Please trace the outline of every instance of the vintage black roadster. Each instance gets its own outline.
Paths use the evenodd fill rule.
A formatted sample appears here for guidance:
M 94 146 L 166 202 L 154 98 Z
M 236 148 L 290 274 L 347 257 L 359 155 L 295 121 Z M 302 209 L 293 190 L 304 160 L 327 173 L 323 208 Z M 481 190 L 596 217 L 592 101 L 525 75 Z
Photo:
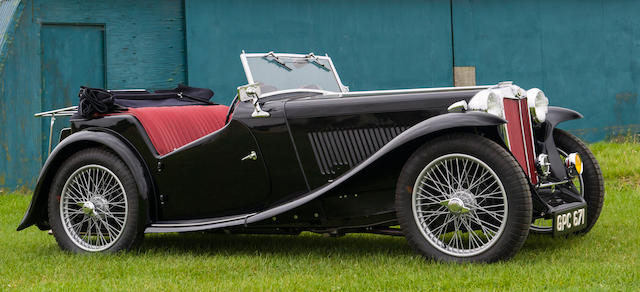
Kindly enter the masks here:
M 36 114 L 51 117 L 72 115 L 70 127 L 62 130 L 59 142 L 43 165 L 31 203 L 17 230 L 35 225 L 42 230 L 51 230 L 61 248 L 73 252 L 109 252 L 131 249 L 147 233 L 203 231 L 233 233 L 297 234 L 306 231 L 336 236 L 351 232 L 403 235 L 415 250 L 431 260 L 463 262 L 489 262 L 511 258 L 522 246 L 530 232 L 545 233 L 555 236 L 587 232 L 595 225 L 602 208 L 604 193 L 603 180 L 597 160 L 584 143 L 568 132 L 555 128 L 561 122 L 583 117 L 573 110 L 548 106 L 547 96 L 539 89 L 524 90 L 510 82 L 482 86 L 351 92 L 343 85 L 330 58 L 313 54 L 241 53 L 241 59 L 249 84 L 238 87 L 238 93 L 229 107 L 210 102 L 213 91 L 182 86 L 164 91 L 81 89 L 79 106 Z

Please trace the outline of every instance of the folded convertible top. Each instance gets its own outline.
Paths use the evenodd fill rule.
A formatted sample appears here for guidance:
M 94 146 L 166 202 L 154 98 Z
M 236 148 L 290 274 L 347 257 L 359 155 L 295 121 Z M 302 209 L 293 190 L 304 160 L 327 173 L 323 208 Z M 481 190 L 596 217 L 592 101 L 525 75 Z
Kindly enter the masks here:
M 178 106 L 199 105 L 209 105 L 216 104 L 209 100 L 215 94 L 211 89 L 191 87 L 180 84 L 175 89 L 158 90 L 152 92 L 145 90 L 108 90 L 81 86 L 79 94 L 79 103 L 77 116 L 85 118 L 89 118 L 93 117 L 97 114 L 105 114 L 123 111 L 129 108 L 152 107 Z

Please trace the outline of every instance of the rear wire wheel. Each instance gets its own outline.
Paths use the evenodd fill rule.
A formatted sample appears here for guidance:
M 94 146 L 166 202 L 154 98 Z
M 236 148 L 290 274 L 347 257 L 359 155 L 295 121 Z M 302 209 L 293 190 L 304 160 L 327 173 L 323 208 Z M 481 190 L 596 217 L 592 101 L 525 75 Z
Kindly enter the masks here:
M 49 218 L 54 236 L 62 249 L 74 252 L 97 252 L 127 250 L 142 239 L 143 214 L 136 185 L 131 173 L 122 160 L 110 152 L 102 149 L 90 148 L 76 153 L 63 163 L 54 180 L 49 198 Z
M 521 168 L 511 154 L 498 144 L 486 138 L 471 134 L 455 134 L 441 137 L 429 142 L 417 150 L 409 159 L 402 170 L 396 189 L 396 209 L 398 218 L 404 234 L 411 246 L 424 256 L 440 261 L 469 262 L 491 262 L 510 258 L 521 248 L 528 234 L 531 217 L 531 196 L 528 183 Z

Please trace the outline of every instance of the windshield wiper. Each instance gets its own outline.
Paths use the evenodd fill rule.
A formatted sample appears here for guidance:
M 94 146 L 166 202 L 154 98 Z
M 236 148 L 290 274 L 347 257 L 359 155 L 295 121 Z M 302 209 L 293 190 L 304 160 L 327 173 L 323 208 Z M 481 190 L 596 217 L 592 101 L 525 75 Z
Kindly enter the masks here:
M 293 69 L 288 66 L 282 61 L 277 57 L 273 51 L 272 51 L 268 53 L 263 58 L 272 57 L 274 62 L 275 62 L 286 69 L 290 71 Z
M 305 56 L 307 61 L 313 63 L 319 67 L 327 71 L 331 71 L 331 69 L 326 66 L 327 65 L 322 64 L 316 56 L 311 52 Z

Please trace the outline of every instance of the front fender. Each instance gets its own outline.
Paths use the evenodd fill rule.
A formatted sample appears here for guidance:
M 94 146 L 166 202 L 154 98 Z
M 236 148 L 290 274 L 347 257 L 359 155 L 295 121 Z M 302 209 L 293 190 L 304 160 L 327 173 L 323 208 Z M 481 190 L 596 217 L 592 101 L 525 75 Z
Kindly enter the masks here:
M 570 120 L 579 119 L 583 118 L 583 115 L 576 111 L 570 109 L 559 107 L 549 106 L 546 121 L 550 124 L 551 128 L 555 128 L 559 123 Z
M 411 127 L 391 141 L 377 152 L 382 152 L 385 148 L 389 147 L 385 153 L 390 151 L 415 139 L 427 135 L 443 130 L 464 127 L 476 127 L 497 126 L 507 123 L 507 121 L 497 116 L 485 112 L 469 111 L 471 112 L 459 113 L 450 113 L 444 114 L 430 118 Z
M 570 109 L 559 107 L 555 107 L 551 106 L 548 111 L 546 120 L 542 125 L 538 131 L 542 131 L 542 135 L 535 135 L 542 139 L 542 144 L 540 148 L 540 151 L 547 154 L 551 165 L 551 174 L 554 179 L 559 181 L 567 178 L 566 169 L 555 144 L 553 137 L 553 131 L 559 123 L 570 120 L 580 119 L 584 116 L 576 111 Z
M 131 171 L 134 177 L 144 179 L 136 179 L 138 190 L 144 203 L 148 203 L 148 197 L 149 185 L 146 179 L 147 168 L 143 166 L 142 162 L 137 153 L 118 137 L 110 133 L 98 131 L 85 130 L 73 134 L 62 140 L 49 156 L 40 172 L 30 205 L 27 211 L 17 229 L 19 231 L 35 224 L 42 230 L 46 230 L 50 228 L 47 215 L 47 199 L 50 187 L 57 170 L 66 159 L 75 152 L 82 149 L 92 147 L 105 147 L 109 149 L 121 158 Z
M 433 117 L 423 121 L 415 125 L 403 132 L 381 148 L 371 156 L 350 170 L 341 175 L 332 182 L 328 183 L 309 192 L 296 199 L 274 207 L 250 216 L 246 218 L 245 224 L 258 222 L 280 214 L 305 204 L 336 188 L 380 159 L 394 150 L 415 140 L 436 132 L 448 129 L 466 127 L 479 127 L 496 126 L 507 123 L 507 121 L 494 115 L 483 112 L 467 112 L 463 113 L 448 113 Z

